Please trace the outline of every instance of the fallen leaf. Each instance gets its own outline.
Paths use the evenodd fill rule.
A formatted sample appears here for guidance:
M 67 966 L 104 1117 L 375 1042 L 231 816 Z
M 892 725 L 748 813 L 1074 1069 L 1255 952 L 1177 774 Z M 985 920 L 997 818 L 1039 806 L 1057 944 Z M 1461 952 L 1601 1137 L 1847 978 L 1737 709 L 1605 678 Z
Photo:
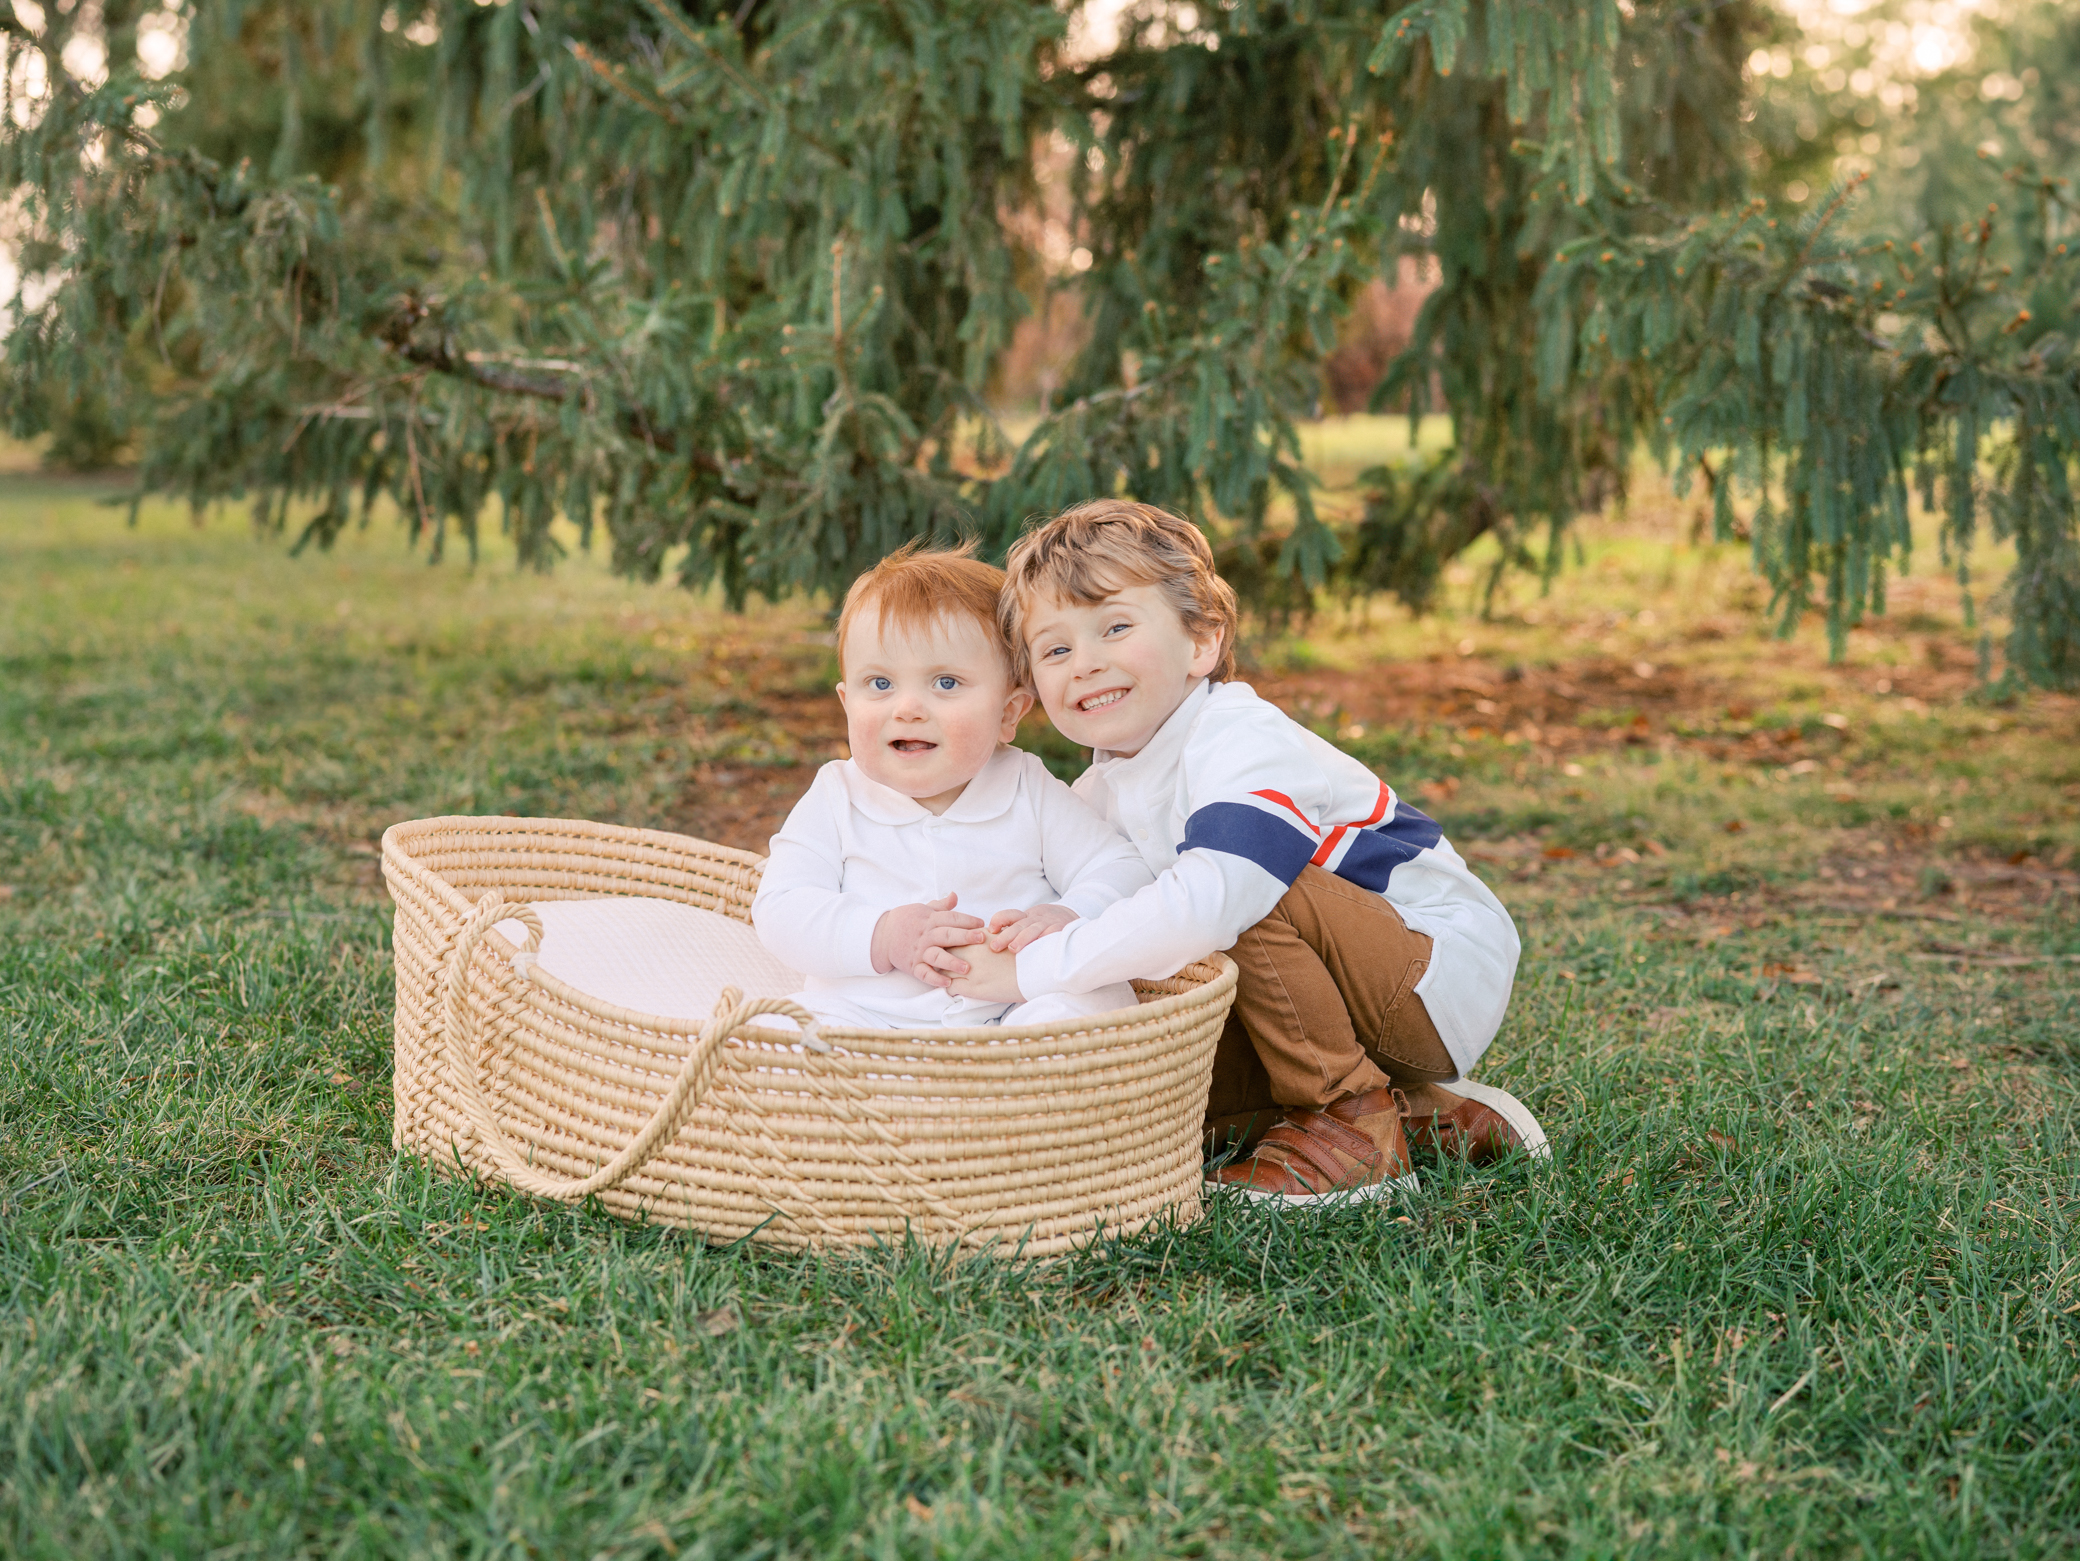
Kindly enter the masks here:
M 710 1337 L 721 1337 L 733 1331 L 740 1326 L 740 1317 L 733 1306 L 727 1305 L 702 1312 L 695 1317 L 695 1325 L 699 1331 Z
M 1657 857 L 1665 857 L 1669 854 L 1667 848 L 1656 840 L 1648 839 L 1642 842 L 1642 847 L 1649 855 Z
M 930 1521 L 933 1516 L 933 1509 L 921 1501 L 913 1494 L 906 1494 L 904 1501 L 905 1508 L 913 1517 L 921 1521 Z
M 1574 849 L 1563 846 L 1547 846 L 1542 853 L 1546 859 L 1555 860 L 1564 860 L 1576 858 L 1577 853 Z
M 1744 822 L 1738 818 L 1729 821 L 1723 826 L 1726 833 L 1735 834 L 1742 832 L 1745 827 Z
M 1732 1136 L 1715 1129 L 1708 1131 L 1707 1138 L 1715 1147 L 1730 1154 L 1738 1148 L 1737 1141 Z
M 358 1090 L 361 1081 L 343 1070 L 335 1069 L 329 1076 L 329 1082 L 337 1086 L 341 1086 L 348 1090 Z

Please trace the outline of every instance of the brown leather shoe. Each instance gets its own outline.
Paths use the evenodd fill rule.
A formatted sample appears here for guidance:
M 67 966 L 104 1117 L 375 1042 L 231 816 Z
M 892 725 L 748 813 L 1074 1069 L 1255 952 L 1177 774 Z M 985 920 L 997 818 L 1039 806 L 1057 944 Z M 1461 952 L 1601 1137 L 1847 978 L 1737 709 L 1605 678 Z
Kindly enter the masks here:
M 1250 1156 L 1217 1171 L 1215 1181 L 1252 1199 L 1290 1206 L 1327 1201 L 1367 1201 L 1397 1189 L 1414 1190 L 1401 1112 L 1394 1090 L 1380 1087 L 1319 1110 L 1293 1109 L 1259 1142 Z
M 1404 1097 L 1406 1140 L 1413 1146 L 1459 1156 L 1475 1164 L 1489 1163 L 1518 1148 L 1539 1159 L 1551 1156 L 1546 1136 L 1529 1108 L 1507 1091 L 1461 1079 L 1446 1085 L 1425 1085 L 1415 1092 L 1412 1104 Z

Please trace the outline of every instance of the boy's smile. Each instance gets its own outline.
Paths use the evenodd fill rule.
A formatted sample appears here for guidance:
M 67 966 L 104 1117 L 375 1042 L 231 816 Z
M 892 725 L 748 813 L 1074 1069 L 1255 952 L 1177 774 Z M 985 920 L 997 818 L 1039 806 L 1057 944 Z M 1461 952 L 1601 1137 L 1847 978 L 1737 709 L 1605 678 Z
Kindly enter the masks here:
M 1035 602 L 1024 626 L 1035 684 L 1047 715 L 1059 731 L 1078 744 L 1124 757 L 1137 753 L 1220 662 L 1220 633 L 1196 641 L 1160 586 L 1136 584 L 1113 591 L 1096 603 L 1085 604 L 1048 596 Z

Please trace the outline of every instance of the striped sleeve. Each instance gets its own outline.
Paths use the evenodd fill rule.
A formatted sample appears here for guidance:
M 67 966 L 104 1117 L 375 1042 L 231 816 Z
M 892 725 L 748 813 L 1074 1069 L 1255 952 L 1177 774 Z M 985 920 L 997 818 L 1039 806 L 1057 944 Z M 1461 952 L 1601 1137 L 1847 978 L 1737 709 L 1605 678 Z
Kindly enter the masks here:
M 1411 861 L 1423 851 L 1437 845 L 1443 837 L 1440 825 L 1381 783 L 1374 811 L 1367 818 L 1333 827 L 1324 834 L 1311 862 L 1363 887 L 1385 893 L 1395 869 Z
M 1437 823 L 1380 783 L 1375 804 L 1367 817 L 1319 827 L 1288 794 L 1273 788 L 1254 790 L 1241 799 L 1212 801 L 1196 809 L 1188 819 L 1179 853 L 1196 849 L 1220 852 L 1249 861 L 1288 887 L 1307 865 L 1319 866 L 1375 892 L 1385 892 L 1394 871 L 1443 839 Z
M 1219 852 L 1251 862 L 1288 887 L 1320 850 L 1319 833 L 1287 796 L 1275 791 L 1250 793 L 1241 800 L 1218 800 L 1199 807 L 1186 820 L 1184 840 L 1178 843 L 1179 853 L 1197 850 Z

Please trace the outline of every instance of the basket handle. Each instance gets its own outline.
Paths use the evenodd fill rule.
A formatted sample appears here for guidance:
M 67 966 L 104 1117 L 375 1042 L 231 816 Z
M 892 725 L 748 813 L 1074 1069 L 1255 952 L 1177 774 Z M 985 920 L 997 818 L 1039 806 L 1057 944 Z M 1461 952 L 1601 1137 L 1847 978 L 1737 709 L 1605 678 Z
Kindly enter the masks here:
M 660 1105 L 630 1143 L 586 1178 L 564 1179 L 533 1165 L 507 1135 L 484 1098 L 475 1067 L 463 1055 L 474 1028 L 468 1000 L 467 967 L 483 935 L 501 920 L 519 919 L 529 928 L 525 945 L 515 963 L 525 977 L 544 936 L 541 921 L 530 905 L 506 903 L 502 890 L 491 889 L 480 899 L 458 935 L 445 969 L 445 1022 L 442 1040 L 448 1073 L 481 1143 L 509 1182 L 527 1192 L 571 1202 L 611 1189 L 635 1173 L 676 1134 L 711 1079 L 724 1041 L 753 1018 L 767 1013 L 787 1015 L 801 1025 L 804 1048 L 821 1054 L 831 1049 L 816 1033 L 813 1015 L 787 998 L 744 998 L 738 988 L 726 988 Z

